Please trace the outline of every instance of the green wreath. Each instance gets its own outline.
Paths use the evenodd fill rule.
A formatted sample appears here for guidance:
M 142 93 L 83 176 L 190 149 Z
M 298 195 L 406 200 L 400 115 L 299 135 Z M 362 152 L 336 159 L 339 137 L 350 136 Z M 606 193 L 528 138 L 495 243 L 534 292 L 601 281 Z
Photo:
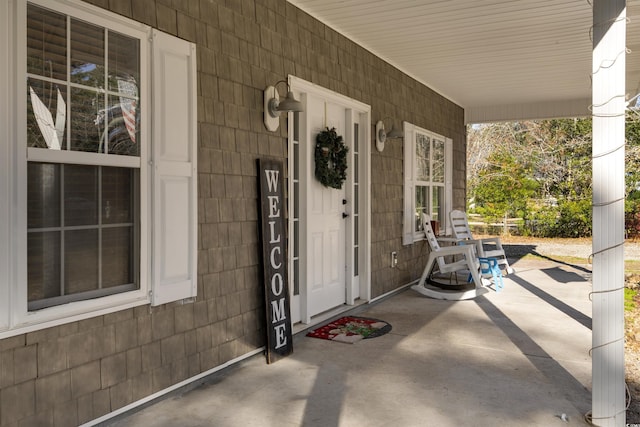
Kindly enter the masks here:
M 342 136 L 337 135 L 335 128 L 328 129 L 328 128 L 319 133 L 316 138 L 315 155 L 315 177 L 326 187 L 341 189 L 343 184 L 346 179 L 347 159 L 348 147 L 344 144 Z

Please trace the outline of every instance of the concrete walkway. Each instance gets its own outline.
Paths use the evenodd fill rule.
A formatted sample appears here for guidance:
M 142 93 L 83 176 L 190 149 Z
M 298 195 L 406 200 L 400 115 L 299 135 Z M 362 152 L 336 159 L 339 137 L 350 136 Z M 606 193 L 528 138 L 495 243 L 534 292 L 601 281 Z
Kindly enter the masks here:
M 518 273 L 507 277 L 503 292 L 492 292 L 473 301 L 453 302 L 430 300 L 409 289 L 374 305 L 366 306 L 357 314 L 385 320 L 393 325 L 393 331 L 383 336 L 349 345 L 295 335 L 294 355 L 268 366 L 263 356 L 255 356 L 213 376 L 207 384 L 181 395 L 173 395 L 138 412 L 112 422 L 111 426 L 323 426 L 492 426 L 538 426 L 587 425 L 582 418 L 591 407 L 591 360 L 588 352 L 591 345 L 590 275 L 587 270 L 547 261 L 521 261 L 513 265 Z M 562 414 L 568 415 L 568 423 L 560 418 Z

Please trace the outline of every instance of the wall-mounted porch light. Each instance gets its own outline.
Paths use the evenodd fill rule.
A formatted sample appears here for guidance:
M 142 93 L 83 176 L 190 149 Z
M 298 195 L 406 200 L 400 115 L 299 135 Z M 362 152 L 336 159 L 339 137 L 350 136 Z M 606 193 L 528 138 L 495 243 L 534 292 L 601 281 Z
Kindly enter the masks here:
M 281 80 L 272 86 L 268 86 L 264 91 L 264 124 L 269 131 L 274 131 L 278 129 L 279 125 L 279 117 L 281 112 L 300 112 L 304 111 L 303 105 L 300 101 L 296 100 L 286 80 Z M 281 102 L 276 86 L 281 83 L 287 84 L 287 97 Z
M 382 152 L 384 149 L 384 145 L 387 139 L 403 138 L 404 134 L 402 130 L 395 129 L 392 122 L 391 129 L 387 134 L 384 124 L 382 120 L 377 122 L 376 127 L 375 136 L 376 134 L 376 147 L 379 152 Z M 387 117 L 385 118 L 391 118 Z

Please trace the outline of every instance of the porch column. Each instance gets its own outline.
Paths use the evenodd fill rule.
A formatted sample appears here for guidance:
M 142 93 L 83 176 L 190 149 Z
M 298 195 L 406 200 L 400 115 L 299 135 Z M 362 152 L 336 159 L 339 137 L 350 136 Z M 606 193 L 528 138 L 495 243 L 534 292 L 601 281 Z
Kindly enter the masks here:
M 592 88 L 593 116 L 593 292 L 592 369 L 592 408 L 593 424 L 600 426 L 625 426 L 624 317 L 624 244 L 625 149 L 625 66 L 626 0 L 593 0 L 593 77 Z

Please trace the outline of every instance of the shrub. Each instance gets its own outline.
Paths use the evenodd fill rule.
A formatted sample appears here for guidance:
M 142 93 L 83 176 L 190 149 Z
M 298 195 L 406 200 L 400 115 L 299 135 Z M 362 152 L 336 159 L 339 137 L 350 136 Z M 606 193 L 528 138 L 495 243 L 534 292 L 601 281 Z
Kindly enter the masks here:
M 567 238 L 590 237 L 592 233 L 592 223 L 591 206 L 590 201 L 580 200 L 578 201 L 566 201 L 562 202 L 557 206 L 551 206 L 545 207 L 530 215 L 525 224 L 523 233 L 536 237 L 552 237 Z

